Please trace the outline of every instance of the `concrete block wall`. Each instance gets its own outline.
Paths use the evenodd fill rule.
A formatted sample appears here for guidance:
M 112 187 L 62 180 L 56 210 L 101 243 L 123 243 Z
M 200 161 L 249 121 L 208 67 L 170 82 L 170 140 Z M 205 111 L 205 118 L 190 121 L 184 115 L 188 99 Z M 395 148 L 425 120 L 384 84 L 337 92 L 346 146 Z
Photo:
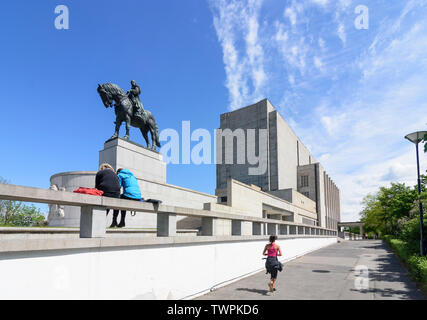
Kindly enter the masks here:
M 328 174 L 324 173 L 324 178 L 325 198 L 326 216 L 326 220 L 325 227 L 329 228 L 338 229 L 337 225 L 340 220 L 340 194 L 339 190 Z
M 247 152 L 246 147 L 238 152 L 236 141 L 231 149 L 231 145 L 226 148 L 225 139 L 222 137 L 222 156 L 223 154 L 222 164 L 217 164 L 217 189 L 225 188 L 227 183 L 227 179 L 231 177 L 244 183 L 257 185 L 266 190 L 269 189 L 269 164 L 265 164 L 268 170 L 265 173 L 257 175 L 248 175 L 249 168 L 258 166 L 247 163 Z M 229 113 L 222 114 L 220 117 L 220 129 L 229 129 L 233 131 L 237 129 L 243 129 L 245 136 L 245 142 L 247 142 L 247 129 L 268 129 L 268 113 L 272 108 L 267 99 L 265 99 L 255 104 Z M 257 132 L 256 131 L 255 146 L 255 154 L 268 154 L 268 141 L 260 146 Z M 226 152 L 233 153 L 234 164 L 225 164 L 225 156 Z M 240 151 L 245 155 L 245 164 L 237 164 L 237 157 Z M 216 145 L 219 146 L 219 140 Z
M 109 247 L 80 248 L 45 251 L 5 252 L 0 255 L 0 273 L 7 276 L 2 279 L 0 299 L 42 299 L 112 299 L 116 300 L 127 299 L 189 299 L 208 292 L 212 288 L 221 286 L 245 276 L 264 270 L 265 260 L 260 259 L 262 250 L 269 238 L 247 241 L 214 241 L 202 243 L 191 242 L 180 244 Z M 336 243 L 336 237 L 292 238 L 279 238 L 278 242 L 285 255 L 279 259 L 285 262 L 314 250 Z M 115 270 L 120 274 L 119 281 L 111 281 L 111 277 Z M 235 259 L 238 252 L 238 263 Z
M 90 171 L 77 171 L 75 172 L 67 172 L 53 175 L 50 179 L 50 185 L 55 186 L 56 190 L 63 190 L 68 192 L 72 192 L 79 187 L 95 188 L 95 178 L 96 172 Z M 56 227 L 80 227 L 80 207 L 76 207 L 64 206 L 64 217 L 59 216 L 57 210 L 56 210 L 58 206 L 54 205 L 50 205 L 49 226 Z
M 297 163 L 297 143 L 298 139 L 289 126 L 278 113 L 279 112 L 275 111 L 271 114 L 275 114 L 277 130 L 277 146 L 278 182 L 277 189 L 286 189 L 288 188 L 297 189 L 296 173 Z M 273 188 L 270 190 L 274 190 Z
M 264 192 L 242 183 L 236 180 L 230 179 L 227 189 L 231 191 L 228 196 L 228 205 L 237 210 L 251 216 L 262 217 L 263 207 L 265 205 L 273 207 L 293 214 L 293 222 L 302 223 L 302 217 L 313 220 L 317 219 L 317 216 L 314 210 L 312 212 L 313 202 L 309 199 L 304 200 L 311 203 L 300 205 L 296 202 L 291 203 L 277 197 L 273 194 Z M 298 193 L 294 191 L 294 199 L 298 199 Z
M 146 148 L 136 143 L 119 138 L 109 141 L 104 144 L 104 149 L 99 152 L 99 166 L 103 163 L 108 163 L 116 170 L 120 168 L 125 168 L 129 170 L 138 178 L 161 183 L 166 183 L 166 163 L 162 161 L 162 155 L 159 153 Z

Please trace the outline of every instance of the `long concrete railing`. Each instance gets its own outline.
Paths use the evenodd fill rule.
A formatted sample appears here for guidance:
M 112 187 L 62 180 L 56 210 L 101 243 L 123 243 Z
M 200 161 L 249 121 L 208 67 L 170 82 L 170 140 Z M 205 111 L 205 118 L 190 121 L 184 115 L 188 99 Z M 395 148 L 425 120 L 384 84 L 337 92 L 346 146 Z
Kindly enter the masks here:
M 346 231 L 344 232 L 338 232 L 338 236 L 346 240 L 362 240 L 365 238 L 361 235 L 356 233 L 351 233 Z
M 156 204 L 104 197 L 87 195 L 68 192 L 4 184 L 0 184 L 0 199 L 18 201 L 51 204 L 81 207 L 80 232 L 80 238 L 104 238 L 106 234 L 106 208 L 157 214 L 157 237 L 171 237 L 176 236 L 176 216 L 189 216 L 202 218 L 201 236 L 216 236 L 219 232 L 217 222 L 221 220 L 231 220 L 231 236 L 241 236 L 264 235 L 263 225 L 267 225 L 267 234 L 309 236 L 336 236 L 338 231 L 329 229 L 279 220 L 261 218 L 213 211 Z M 248 228 L 242 228 L 243 223 L 252 223 L 251 234 L 247 233 Z

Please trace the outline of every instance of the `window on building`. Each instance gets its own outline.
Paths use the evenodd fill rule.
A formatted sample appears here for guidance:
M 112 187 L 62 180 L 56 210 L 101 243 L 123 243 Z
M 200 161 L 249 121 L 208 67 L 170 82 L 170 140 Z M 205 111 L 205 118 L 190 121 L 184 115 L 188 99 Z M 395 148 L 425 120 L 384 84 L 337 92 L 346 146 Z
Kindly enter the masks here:
M 226 203 L 227 201 L 227 197 L 220 197 L 220 202 L 222 203 Z
M 314 225 L 314 226 L 316 225 L 316 221 L 310 219 L 304 218 L 302 218 L 302 223 L 306 225 Z
M 309 192 L 302 192 L 302 194 L 308 198 L 309 198 Z
M 309 186 L 308 177 L 309 176 L 301 176 L 301 187 L 307 187 Z

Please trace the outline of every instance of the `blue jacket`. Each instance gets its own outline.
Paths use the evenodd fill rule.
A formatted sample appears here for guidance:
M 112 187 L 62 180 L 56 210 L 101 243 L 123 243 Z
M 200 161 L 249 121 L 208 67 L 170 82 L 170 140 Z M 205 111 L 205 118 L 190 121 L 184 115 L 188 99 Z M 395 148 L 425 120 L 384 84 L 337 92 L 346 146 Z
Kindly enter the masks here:
M 137 180 L 133 174 L 128 170 L 126 169 L 122 169 L 118 175 L 119 180 L 120 184 L 123 188 L 123 195 L 129 198 L 136 199 L 141 199 L 141 193 L 138 185 Z

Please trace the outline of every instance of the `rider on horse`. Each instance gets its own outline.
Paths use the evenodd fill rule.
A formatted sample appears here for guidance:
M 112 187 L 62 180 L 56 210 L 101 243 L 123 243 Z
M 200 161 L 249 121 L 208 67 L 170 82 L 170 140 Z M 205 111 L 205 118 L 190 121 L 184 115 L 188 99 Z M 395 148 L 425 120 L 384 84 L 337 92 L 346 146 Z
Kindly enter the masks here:
M 135 117 L 145 118 L 145 111 L 139 97 L 140 93 L 141 95 L 141 90 L 134 80 L 132 80 L 131 83 L 132 87 L 127 93 L 127 94 L 133 105 L 133 113 Z
M 158 127 L 153 115 L 150 111 L 144 109 L 140 101 L 139 96 L 141 92 L 135 81 L 131 81 L 132 87 L 126 94 L 118 85 L 112 83 L 98 84 L 97 90 L 103 103 L 106 108 L 114 106 L 114 110 L 116 115 L 115 128 L 115 134 L 109 139 L 111 140 L 117 138 L 119 133 L 120 127 L 124 121 L 126 124 L 126 134 L 123 139 L 129 139 L 129 132 L 130 126 L 132 126 L 140 129 L 143 136 L 147 143 L 147 147 L 156 150 L 156 147 L 161 147 L 158 131 Z M 152 141 L 151 145 L 147 135 L 150 132 Z

